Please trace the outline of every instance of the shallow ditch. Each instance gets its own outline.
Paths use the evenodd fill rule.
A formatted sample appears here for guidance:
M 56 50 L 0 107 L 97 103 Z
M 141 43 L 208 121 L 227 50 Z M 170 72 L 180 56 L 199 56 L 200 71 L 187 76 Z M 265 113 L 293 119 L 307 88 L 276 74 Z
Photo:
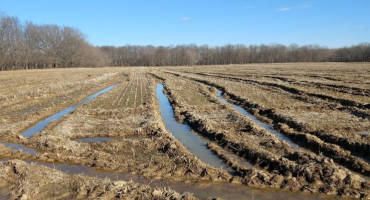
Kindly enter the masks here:
M 167 129 L 171 132 L 173 136 L 181 142 L 186 148 L 198 158 L 204 162 L 215 167 L 220 168 L 228 169 L 227 165 L 217 155 L 207 148 L 207 139 L 203 138 L 198 134 L 194 132 L 188 124 L 184 124 L 177 122 L 175 118 L 173 109 L 167 97 L 164 93 L 163 84 L 157 83 L 156 91 L 156 95 L 159 102 L 160 111 L 162 119 Z
M 204 183 L 193 183 L 175 182 L 163 180 L 151 179 L 147 179 L 140 176 L 124 173 L 119 173 L 103 171 L 98 170 L 81 165 L 57 164 L 48 163 L 37 161 L 27 161 L 25 162 L 33 163 L 62 171 L 69 174 L 81 174 L 92 177 L 101 178 L 108 178 L 112 180 L 118 180 L 133 181 L 142 184 L 146 184 L 153 187 L 169 187 L 180 193 L 187 192 L 193 193 L 197 197 L 201 199 L 207 199 L 210 197 L 219 197 L 232 200 L 252 199 L 256 200 L 269 199 L 283 200 L 298 199 L 306 200 L 311 199 L 328 199 L 319 195 L 312 195 L 298 192 L 296 193 L 274 190 L 253 189 L 242 185 L 223 183 L 214 183 L 210 182 Z M 175 119 L 172 107 L 164 93 L 162 84 L 157 84 L 157 95 L 161 109 L 161 115 L 166 126 L 174 135 L 178 139 L 193 153 L 214 166 L 226 168 L 225 163 L 206 147 L 206 140 L 202 138 L 197 134 L 192 132 L 190 126 L 178 123 Z M 79 106 L 89 102 L 101 94 L 109 91 L 114 88 L 115 84 L 87 98 L 80 103 L 75 105 L 73 110 L 67 110 L 64 115 L 71 112 Z M 20 144 L 1 143 L 9 148 L 22 151 L 31 154 L 37 154 L 36 150 L 28 148 Z M 82 142 L 103 142 L 111 140 L 113 138 L 101 137 L 95 137 L 93 138 L 84 138 Z M 33 133 L 30 131 L 29 137 L 45 128 L 48 123 L 44 123 L 33 129 Z M 11 159 L 3 159 L 0 162 L 5 162 Z M 53 118 L 54 121 L 58 119 L 63 116 Z M 9 197 L 8 192 L 4 196 Z
M 127 137 L 94 137 L 78 138 L 74 140 L 81 143 L 100 143 L 112 141 L 132 141 L 139 140 L 145 138 L 145 137 L 134 136 L 131 136 Z
M 361 131 L 360 134 L 363 135 L 370 135 L 370 131 Z
M 114 181 L 120 180 L 127 181 L 132 181 L 136 183 L 143 184 L 153 187 L 168 187 L 180 193 L 188 192 L 201 199 L 210 199 L 210 197 L 218 197 L 230 200 L 243 200 L 247 199 L 262 200 L 292 200 L 299 199 L 303 200 L 316 199 L 323 200 L 328 198 L 318 195 L 314 195 L 295 192 L 296 193 L 289 192 L 285 192 L 274 190 L 264 190 L 254 189 L 241 185 L 222 183 L 188 183 L 167 181 L 163 180 L 147 179 L 140 176 L 129 174 L 110 172 L 93 169 L 85 166 L 79 165 L 55 164 L 25 160 L 25 162 L 36 164 L 59 170 L 68 174 L 72 174 L 76 175 L 79 174 L 91 177 L 100 178 L 108 178 Z M 2 160 L 1 162 L 6 162 L 10 160 Z
M 2 144 L 7 147 L 13 149 L 17 151 L 19 151 L 33 155 L 36 155 L 38 152 L 36 150 L 26 147 L 25 146 L 21 144 L 17 144 L 4 142 L 0 142 L 0 144 Z
M 10 188 L 6 186 L 2 185 L 0 185 L 0 200 L 7 200 L 11 199 L 10 190 Z
M 104 137 L 93 137 L 91 138 L 86 138 L 76 139 L 77 142 L 84 143 L 96 143 L 107 142 L 113 140 L 114 140 L 114 138 Z
M 32 137 L 34 134 L 38 133 L 46 127 L 51 122 L 59 119 L 67 114 L 71 113 L 79 107 L 94 100 L 95 98 L 111 90 L 116 86 L 119 84 L 117 83 L 115 84 L 110 86 L 106 88 L 101 90 L 94 94 L 89 96 L 80 102 L 65 109 L 51 116 L 50 116 L 43 120 L 39 122 L 35 125 L 25 130 L 22 134 L 23 135 L 28 138 Z
M 156 91 L 156 95 L 159 102 L 160 110 L 162 119 L 166 127 L 173 135 L 177 139 L 192 153 L 202 161 L 215 167 L 224 168 L 231 171 L 226 165 L 222 159 L 217 156 L 214 152 L 207 148 L 207 143 L 209 140 L 194 132 L 188 124 L 182 124 L 176 121 L 173 109 L 168 98 L 164 92 L 163 84 L 157 83 Z M 227 199 L 256 199 L 254 200 L 263 199 L 286 199 L 284 200 L 293 199 L 327 199 L 317 195 L 311 195 L 303 193 L 291 193 L 283 191 L 271 190 L 257 190 L 249 188 L 245 186 L 232 184 L 226 184 L 208 183 L 206 187 L 194 185 L 185 189 L 182 187 L 178 188 L 171 185 L 171 188 L 179 192 L 185 191 L 193 193 L 200 198 L 204 198 L 212 196 L 216 196 Z M 245 161 L 244 165 L 248 167 L 253 167 L 249 162 Z M 234 157 L 239 160 L 239 157 L 235 155 Z
M 217 91 L 217 99 L 221 102 L 230 105 L 241 114 L 243 115 L 254 122 L 259 126 L 263 128 L 269 132 L 270 133 L 276 136 L 281 140 L 286 142 L 287 143 L 292 147 L 298 150 L 299 146 L 289 138 L 278 131 L 274 130 L 271 126 L 263 122 L 258 119 L 253 115 L 248 112 L 243 108 L 229 102 L 224 98 L 222 96 L 223 92 L 221 91 Z
M 261 121 L 247 111 L 243 108 L 229 102 L 224 98 L 222 96 L 223 92 L 219 90 L 217 92 L 217 97 L 219 101 L 232 106 L 232 107 L 240 113 L 253 121 L 258 125 L 262 127 L 272 134 L 276 135 L 279 139 L 286 142 L 292 147 L 298 150 L 311 151 L 309 150 L 301 147 L 296 143 L 288 137 L 272 128 L 271 126 Z M 349 169 L 352 173 L 360 176 L 366 180 L 369 180 L 370 177 L 357 172 L 351 169 Z M 369 158 L 367 158 L 358 154 L 353 154 L 360 158 L 366 161 L 367 162 L 369 162 Z M 339 162 L 337 162 L 338 165 L 344 168 L 348 169 L 349 168 Z

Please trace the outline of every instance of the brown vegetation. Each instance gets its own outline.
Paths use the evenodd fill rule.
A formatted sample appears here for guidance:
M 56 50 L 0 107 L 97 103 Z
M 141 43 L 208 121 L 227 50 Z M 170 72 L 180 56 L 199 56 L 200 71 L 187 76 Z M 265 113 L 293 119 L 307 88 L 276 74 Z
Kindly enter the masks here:
M 274 187 L 285 188 L 293 190 L 318 191 L 330 194 L 343 194 L 343 190 L 348 195 L 356 190 L 360 191 L 366 188 L 357 188 L 364 180 L 353 178 L 359 183 L 352 185 L 350 190 L 344 177 L 357 177 L 352 174 L 341 167 L 334 164 L 332 160 L 303 150 L 297 151 L 279 140 L 269 133 L 261 129 L 251 121 L 244 118 L 227 106 L 220 105 L 211 94 L 212 88 L 207 89 L 204 85 L 177 76 L 155 73 L 165 79 L 166 87 L 179 119 L 183 119 L 191 125 L 195 130 L 219 144 L 222 147 L 227 149 L 248 160 L 252 163 L 261 168 L 267 170 L 265 174 L 272 173 L 263 178 L 261 183 Z M 254 170 L 247 170 L 239 166 L 223 156 L 233 168 L 236 168 L 241 176 L 245 176 L 248 184 L 255 184 L 248 175 Z M 208 103 L 199 104 L 195 104 L 193 98 L 201 99 L 202 96 L 209 99 Z M 362 169 L 367 175 L 368 163 L 361 161 L 365 165 Z M 358 197 L 365 195 L 360 192 Z M 328 170 L 331 173 L 325 175 Z
M 42 119 L 80 101 L 87 96 L 96 92 L 116 82 L 119 74 L 108 69 L 102 69 L 91 71 L 87 69 L 76 69 L 72 70 L 68 69 L 50 70 L 21 71 L 13 72 L 2 72 L 0 75 L 0 100 L 0 132 L 1 137 L 6 137 L 12 133 L 16 134 Z
M 193 200 L 197 199 L 188 195 L 181 195 L 176 192 L 169 189 L 154 188 L 144 185 L 140 185 L 132 182 L 120 181 L 114 181 L 106 179 L 100 179 L 88 177 L 80 175 L 69 175 L 54 169 L 34 164 L 29 164 L 25 162 L 17 160 L 5 162 L 0 163 L 0 179 L 10 185 L 11 187 L 9 192 L 13 199 L 97 199 L 162 199 Z
M 38 152 L 34 155 L 14 150 L 0 143 L 0 198 L 7 189 L 11 198 L 36 199 L 96 199 L 196 199 L 190 195 L 178 193 L 168 188 L 156 188 L 145 185 L 159 180 L 171 187 L 171 183 L 187 182 L 192 185 L 196 183 L 223 184 L 231 188 L 243 185 L 243 189 L 248 190 L 247 186 L 266 190 L 291 191 L 340 196 L 347 198 L 369 198 L 370 193 L 368 148 L 370 143 L 369 135 L 360 133 L 369 130 L 369 95 L 368 76 L 369 64 L 315 63 L 291 64 L 216 66 L 209 67 L 117 68 L 38 70 L 0 72 L 0 141 L 21 144 Z M 207 146 L 232 169 L 232 173 L 206 164 L 195 156 L 170 134 L 162 121 L 155 89 L 158 82 L 163 84 L 178 121 L 188 123 L 193 130 L 210 140 Z M 86 97 L 115 83 L 119 83 L 115 88 L 60 119 L 49 124 L 45 129 L 28 139 L 21 135 L 22 131 L 44 118 L 80 101 Z M 224 91 L 223 98 L 242 107 L 298 144 L 297 148 L 290 143 L 282 140 L 253 121 L 217 99 L 216 90 Z M 76 175 L 60 168 L 52 169 L 53 164 L 70 166 L 75 165 L 105 173 L 137 177 L 134 182 L 114 181 L 114 175 L 107 179 L 85 175 Z M 107 137 L 107 142 L 81 142 L 77 139 Z
M 367 116 L 369 112 L 367 106 L 359 106 L 359 104 L 342 105 L 342 102 L 336 101 L 337 97 L 332 97 L 324 93 L 310 96 L 307 99 L 307 92 L 292 92 L 298 89 L 292 88 L 287 91 L 286 87 L 282 84 L 278 84 L 274 83 L 256 84 L 262 82 L 254 78 L 264 74 L 252 66 L 248 75 L 253 77 L 248 79 L 232 78 L 221 75 L 210 75 L 202 73 L 187 75 L 190 79 L 220 88 L 226 92 L 230 99 L 269 123 L 302 145 L 318 153 L 321 153 L 332 158 L 336 161 L 354 170 L 367 175 L 369 174 L 370 167 L 367 162 L 370 157 L 365 153 L 369 151 L 369 136 L 359 133 L 364 130 L 368 130 L 370 124 Z M 348 111 L 352 109 L 363 112 L 365 116 L 354 114 Z M 358 72 L 367 67 L 366 63 L 365 65 L 359 65 Z M 275 71 L 286 70 L 286 65 L 276 69 Z M 288 69 L 294 74 L 294 68 L 292 64 Z M 255 70 L 263 74 L 256 74 L 252 71 Z M 323 96 L 329 96 L 332 98 L 320 98 Z M 342 66 L 342 70 L 347 70 L 349 69 Z M 369 99 L 365 95 L 362 99 Z M 342 97 L 340 93 L 335 95 Z M 272 65 L 277 67 L 280 65 Z M 273 74 L 275 70 L 271 70 Z

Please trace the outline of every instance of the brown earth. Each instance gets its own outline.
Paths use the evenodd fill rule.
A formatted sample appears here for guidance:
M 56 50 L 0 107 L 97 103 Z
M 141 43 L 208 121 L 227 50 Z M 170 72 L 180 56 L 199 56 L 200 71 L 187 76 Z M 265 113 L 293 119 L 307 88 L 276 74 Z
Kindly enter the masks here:
M 49 168 L 53 163 L 69 166 L 77 165 L 104 172 L 122 174 L 166 182 L 207 183 L 237 185 L 243 184 L 248 187 L 331 195 L 335 197 L 368 199 L 370 194 L 369 167 L 370 135 L 365 132 L 370 130 L 370 85 L 370 67 L 369 63 L 357 64 L 329 63 L 295 63 L 291 64 L 272 64 L 184 67 L 140 68 L 112 68 L 37 70 L 10 72 L 0 72 L 0 141 L 23 145 L 37 151 L 36 155 L 20 152 L 0 144 L 0 197 L 18 199 L 196 199 L 187 193 L 181 194 L 167 187 L 151 187 L 140 182 L 118 181 L 85 175 L 80 175 Z M 227 170 L 216 168 L 200 160 L 187 149 L 168 131 L 162 121 L 155 91 L 158 82 L 163 83 L 178 121 L 187 123 L 197 132 L 210 140 L 207 146 L 234 171 L 231 175 Z M 86 97 L 115 83 L 119 83 L 115 88 L 60 119 L 49 124 L 45 129 L 28 139 L 21 132 L 46 117 L 80 101 Z M 262 121 L 268 124 L 298 144 L 296 148 L 267 131 L 251 120 L 237 112 L 231 106 L 217 101 L 216 90 L 221 90 L 228 101 L 242 107 Z M 111 139 L 104 142 L 78 142 L 79 138 L 107 137 Z

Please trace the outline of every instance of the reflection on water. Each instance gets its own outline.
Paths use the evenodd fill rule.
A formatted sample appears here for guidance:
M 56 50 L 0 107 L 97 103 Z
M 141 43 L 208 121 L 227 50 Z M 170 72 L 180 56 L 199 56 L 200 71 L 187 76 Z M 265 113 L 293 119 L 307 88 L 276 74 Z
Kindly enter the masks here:
M 317 199 L 327 199 L 318 195 L 312 195 L 301 193 L 295 193 L 273 190 L 264 190 L 252 189 L 242 185 L 224 183 L 220 184 L 215 183 L 199 184 L 201 183 L 193 184 L 187 184 L 179 182 L 175 182 L 153 181 L 151 186 L 169 187 L 181 193 L 184 192 L 188 192 L 192 193 L 197 197 L 203 199 L 208 199 L 211 197 L 218 197 L 229 200 L 243 200 L 247 199 L 260 200 L 294 200 L 298 199 L 302 200 Z M 167 97 L 163 92 L 163 85 L 158 83 L 156 89 L 156 93 L 159 103 L 162 118 L 168 130 L 171 131 L 175 138 L 181 141 L 184 146 L 188 148 L 190 152 L 191 152 L 203 161 L 214 166 L 226 167 L 223 161 L 218 158 L 214 153 L 207 149 L 206 144 L 202 137 L 195 133 L 191 133 L 192 131 L 188 125 L 179 123 L 176 121 L 172 107 Z
M 163 92 L 163 85 L 158 83 L 156 90 L 156 95 L 158 99 L 160 108 L 161 116 L 164 123 L 166 127 L 173 135 L 177 139 L 191 152 L 202 161 L 215 167 L 222 168 L 227 168 L 226 164 L 216 155 L 210 150 L 206 146 L 207 143 L 205 139 L 200 137 L 197 133 L 193 133 L 189 125 L 177 122 L 174 116 L 174 112 L 170 103 L 167 97 Z
M 17 144 L 4 142 L 0 142 L 0 144 L 2 144 L 7 147 L 12 149 L 33 155 L 37 154 L 37 151 L 33 149 L 28 148 L 21 144 Z
M 26 136 L 28 138 L 32 137 L 34 134 L 38 133 L 42 130 L 51 122 L 59 119 L 67 114 L 68 114 L 76 109 L 80 106 L 84 104 L 88 103 L 93 100 L 97 97 L 113 89 L 118 83 L 115 84 L 102 90 L 84 99 L 84 100 L 77 104 L 69 107 L 45 119 L 39 122 L 35 125 L 29 128 L 22 133 L 22 135 Z
M 62 171 L 69 174 L 80 174 L 92 177 L 101 178 L 108 178 L 114 181 L 116 180 L 131 181 L 138 183 L 147 185 L 151 187 L 168 187 L 180 193 L 188 192 L 201 199 L 208 199 L 218 197 L 229 200 L 243 200 L 247 199 L 262 200 L 294 200 L 298 199 L 303 200 L 309 200 L 313 199 L 322 200 L 327 199 L 322 196 L 299 193 L 284 192 L 275 190 L 262 190 L 249 188 L 242 185 L 223 183 L 188 183 L 159 180 L 147 179 L 141 176 L 124 173 L 120 173 L 97 170 L 81 165 L 54 164 L 30 161 L 26 161 Z
M 69 174 L 81 174 L 92 177 L 101 178 L 108 178 L 112 180 L 120 180 L 129 181 L 131 180 L 138 183 L 148 185 L 152 187 L 168 187 L 180 193 L 187 192 L 193 193 L 197 197 L 201 199 L 207 199 L 217 197 L 230 200 L 242 200 L 246 199 L 261 200 L 292 200 L 299 199 L 303 200 L 316 199 L 328 199 L 318 195 L 312 195 L 300 193 L 294 193 L 272 190 L 265 190 L 253 189 L 240 185 L 225 183 L 213 183 L 209 182 L 205 183 L 191 183 L 175 182 L 163 180 L 159 180 L 147 179 L 140 176 L 124 173 L 109 172 L 97 170 L 81 165 L 55 164 L 41 162 L 27 161 L 25 162 L 30 162 L 59 170 Z M 226 167 L 222 160 L 221 160 L 206 147 L 206 143 L 197 133 L 191 133 L 191 129 L 188 125 L 179 123 L 175 120 L 172 108 L 167 98 L 163 92 L 163 84 L 157 84 L 157 95 L 160 105 L 161 115 L 168 130 L 189 149 L 192 153 L 205 162 L 218 167 Z M 36 154 L 36 151 L 17 144 L 1 143 L 6 146 L 32 154 Z M 92 141 L 97 142 L 103 142 L 108 140 L 111 138 L 100 137 L 95 138 L 90 138 L 80 139 L 88 142 Z M 2 195 L 3 194 L 0 189 L 0 199 L 10 197 L 8 191 Z M 0 162 L 7 162 L 9 159 L 2 159 Z M 114 86 L 112 86 L 107 91 L 111 90 Z
M 248 112 L 243 108 L 229 102 L 224 98 L 222 96 L 222 91 L 218 91 L 217 93 L 217 97 L 219 101 L 232 106 L 232 107 L 240 113 L 253 121 L 259 126 L 278 137 L 279 139 L 284 141 L 288 143 L 291 146 L 295 148 L 299 148 L 300 147 L 289 138 L 281 133 L 273 129 L 272 127 L 265 123 L 259 120 L 253 115 Z
M 7 200 L 11 199 L 10 191 L 10 187 L 9 187 L 6 185 L 0 185 L 0 200 Z
M 365 135 L 370 135 L 370 131 L 361 131 L 360 134 Z
M 105 137 L 94 137 L 92 138 L 88 138 L 76 139 L 77 142 L 86 143 L 95 143 L 106 142 L 112 140 L 113 140 L 113 138 Z

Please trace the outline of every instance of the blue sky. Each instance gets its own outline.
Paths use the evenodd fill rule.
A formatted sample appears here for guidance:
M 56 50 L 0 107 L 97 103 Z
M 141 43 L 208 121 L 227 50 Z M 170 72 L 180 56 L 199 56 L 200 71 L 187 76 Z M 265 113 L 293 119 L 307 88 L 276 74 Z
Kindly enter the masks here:
M 0 0 L 0 12 L 7 15 L 16 16 L 23 22 L 30 21 L 40 24 L 54 24 L 70 26 L 80 29 L 87 37 L 89 42 L 96 45 L 145 45 L 149 44 L 157 45 L 198 44 L 220 45 L 229 44 L 269 44 L 273 43 L 288 44 L 317 44 L 329 47 L 347 46 L 363 42 L 370 42 L 370 0 L 245 0 L 116 0 Z

